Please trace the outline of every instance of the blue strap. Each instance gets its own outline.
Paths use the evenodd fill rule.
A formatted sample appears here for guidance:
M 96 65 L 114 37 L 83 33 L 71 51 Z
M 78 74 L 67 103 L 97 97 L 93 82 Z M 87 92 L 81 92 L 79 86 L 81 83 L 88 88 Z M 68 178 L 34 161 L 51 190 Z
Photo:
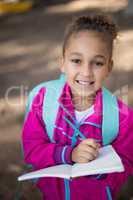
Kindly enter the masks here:
M 91 122 L 83 122 L 81 123 L 80 124 L 80 125 L 87 124 L 94 126 L 98 128 L 101 128 L 101 126 L 102 125 Z
M 75 125 L 73 125 L 70 121 L 70 120 L 65 117 L 64 116 L 65 121 L 74 129 L 74 133 L 72 139 L 72 147 L 74 147 L 77 141 L 77 136 L 80 135 L 80 136 L 83 140 L 87 138 L 82 134 L 78 128 L 79 128 L 81 124 L 78 124 L 77 121 Z M 100 126 L 97 124 L 93 123 L 89 122 L 91 123 L 88 122 L 89 124 L 95 126 L 99 128 Z M 102 140 L 99 140 L 95 139 L 96 142 L 100 142 Z M 82 123 L 83 125 L 83 122 Z
M 78 136 L 77 131 L 78 130 L 77 127 L 75 127 L 74 132 L 72 137 L 72 141 L 71 145 L 73 149 L 76 144 L 77 140 L 77 134 Z
M 96 179 L 101 179 L 102 175 L 103 174 L 98 174 L 96 177 Z
M 69 180 L 65 179 L 64 178 L 65 188 L 65 200 L 70 200 L 70 191 L 69 184 Z
M 102 128 L 103 144 L 103 145 L 107 145 L 111 143 L 116 137 L 118 133 L 119 129 L 119 112 L 118 107 L 117 98 L 105 88 L 103 87 L 102 91 L 103 99 L 103 115 Z
M 83 139 L 87 139 L 86 138 L 80 131 L 76 126 L 77 125 L 73 125 L 70 121 L 71 120 L 68 120 L 64 115 L 64 118 L 69 125 L 75 130 L 76 136 L 80 135 Z
M 26 120 L 28 114 L 34 98 L 42 87 L 46 87 L 46 92 L 43 105 L 43 116 L 42 116 L 46 126 L 47 133 L 52 143 L 53 141 L 54 143 L 53 136 L 54 124 L 56 117 L 59 105 L 58 100 L 58 99 L 60 95 L 64 85 L 66 81 L 65 75 L 63 74 L 61 74 L 59 79 L 42 83 L 37 86 L 30 92 L 27 103 L 26 107 L 26 111 L 25 120 Z
M 78 134 L 84 139 L 85 139 L 85 135 L 84 137 L 83 134 L 79 131 L 77 127 L 70 122 L 70 120 L 68 120 L 65 116 L 64 118 L 69 125 L 74 129 L 74 133 L 73 133 L 71 146 L 74 147 L 76 143 Z M 77 126 L 77 123 L 76 124 Z
M 60 80 L 51 81 L 46 85 L 46 90 L 45 101 L 43 105 L 43 120 L 45 121 L 47 132 L 49 136 L 51 141 L 54 142 L 53 135 L 54 129 L 54 125 L 56 118 L 59 105 L 58 98 L 59 98 L 64 85 L 66 81 L 65 76 L 66 75 L 62 74 L 61 73 Z M 69 181 L 66 179 L 64 179 L 65 189 L 65 198 L 66 200 L 70 200 L 70 194 Z M 65 164 L 65 158 L 64 156 L 66 148 L 64 148 L 62 154 L 62 159 Z
M 113 200 L 111 194 L 109 186 L 106 186 L 106 190 L 108 198 L 108 200 Z
M 25 119 L 24 119 L 25 121 L 27 117 L 29 112 L 34 98 L 42 87 L 44 86 L 44 83 L 42 83 L 40 84 L 33 89 L 30 93 L 28 97 L 28 99 L 26 103 L 26 110 Z
M 62 73 L 59 80 L 50 81 L 43 83 L 42 83 L 37 86 L 30 92 L 27 103 L 26 108 L 25 121 L 27 117 L 34 98 L 37 94 L 39 90 L 43 87 L 46 87 L 45 103 L 44 104 L 43 102 L 43 116 L 42 116 L 44 121 L 46 125 L 46 129 L 49 137 L 50 137 L 51 142 L 54 142 L 53 137 L 54 124 L 56 117 L 59 105 L 58 103 L 58 99 L 60 95 L 64 85 L 66 81 L 65 75 L 63 74 Z M 70 198 L 70 194 L 69 181 L 66 179 L 64 179 L 65 189 L 65 194 L 66 200 L 69 200 Z M 62 159 L 64 159 L 65 148 L 64 151 L 62 155 Z M 65 159 L 64 162 L 65 164 Z M 44 105 L 45 104 L 45 106 Z
M 45 83 L 46 90 L 46 94 L 44 99 L 43 108 L 43 119 L 45 122 L 47 132 L 49 137 L 52 143 L 53 142 L 54 142 L 53 136 L 54 128 L 54 122 L 55 122 L 58 110 L 59 104 L 58 100 L 59 98 L 64 85 L 65 85 L 65 75 L 64 77 L 63 74 L 59 77 L 61 78 L 58 80 L 48 81 L 50 82 Z
M 76 125 L 76 120 L 70 113 L 63 105 L 64 104 L 59 103 L 61 107 L 68 115 L 68 116 L 72 117 L 71 118 L 74 122 Z

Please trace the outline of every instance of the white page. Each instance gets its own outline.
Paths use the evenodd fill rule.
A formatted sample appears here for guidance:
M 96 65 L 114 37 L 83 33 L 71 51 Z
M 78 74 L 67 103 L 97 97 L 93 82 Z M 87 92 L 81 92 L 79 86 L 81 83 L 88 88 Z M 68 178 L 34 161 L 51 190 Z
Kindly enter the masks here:
M 75 177 L 80 176 L 97 174 L 104 173 L 119 172 L 124 171 L 124 168 L 120 159 L 120 158 L 111 145 L 109 145 L 105 147 L 101 147 L 98 158 L 88 163 L 80 164 L 75 164 L 72 166 L 67 164 L 57 165 L 55 166 L 42 169 L 32 172 L 26 174 L 18 177 L 18 179 L 19 181 L 24 180 L 43 177 L 56 177 L 65 178 L 69 179 L 71 177 Z
M 120 172 L 124 171 L 124 168 L 120 158 L 111 145 L 107 145 L 109 146 L 102 147 L 99 152 L 99 156 L 94 160 L 88 163 L 80 164 L 74 164 L 72 168 L 72 177 L 82 176 L 86 175 L 90 175 L 106 173 L 116 172 Z
M 71 175 L 71 170 L 72 166 L 70 165 L 64 164 L 66 165 L 59 165 L 55 166 L 42 169 L 32 172 L 22 175 L 18 177 L 18 181 L 26 180 L 35 178 L 46 177 L 58 177 L 65 178 L 69 179 Z

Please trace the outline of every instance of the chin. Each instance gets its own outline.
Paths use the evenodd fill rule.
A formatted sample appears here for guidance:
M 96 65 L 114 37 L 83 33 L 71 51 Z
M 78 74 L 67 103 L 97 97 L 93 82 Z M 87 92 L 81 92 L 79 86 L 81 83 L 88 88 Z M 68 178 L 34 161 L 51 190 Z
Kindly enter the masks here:
M 87 90 L 82 91 L 84 90 L 75 89 L 75 94 L 77 94 L 79 96 L 85 97 L 94 95 L 96 92 L 95 90 L 85 91 Z

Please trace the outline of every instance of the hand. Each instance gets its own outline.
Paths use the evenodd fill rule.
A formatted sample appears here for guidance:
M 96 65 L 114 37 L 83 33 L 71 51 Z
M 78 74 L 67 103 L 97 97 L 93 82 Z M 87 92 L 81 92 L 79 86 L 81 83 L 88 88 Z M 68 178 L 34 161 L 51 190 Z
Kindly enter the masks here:
M 97 142 L 93 139 L 86 139 L 82 141 L 78 146 L 73 149 L 72 154 L 72 161 L 78 163 L 86 163 L 90 161 L 95 159 L 98 155 L 99 150 L 100 146 L 100 144 L 96 143 Z

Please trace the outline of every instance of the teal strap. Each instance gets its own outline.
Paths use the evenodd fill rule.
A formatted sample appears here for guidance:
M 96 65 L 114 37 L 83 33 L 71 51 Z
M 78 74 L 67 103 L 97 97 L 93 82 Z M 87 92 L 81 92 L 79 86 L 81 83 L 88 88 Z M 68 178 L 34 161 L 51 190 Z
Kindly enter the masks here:
M 34 98 L 42 87 L 44 86 L 44 83 L 42 83 L 40 84 L 33 89 L 30 93 L 28 97 L 28 99 L 26 103 L 26 108 L 25 121 L 29 112 Z
M 70 122 L 70 120 L 68 120 L 65 116 L 64 118 L 69 125 L 75 130 L 76 134 L 76 136 L 79 135 L 84 139 L 86 139 L 86 138 L 80 131 L 77 127 Z
M 45 123 L 47 132 L 49 137 L 52 142 L 54 142 L 53 138 L 53 134 L 54 126 L 55 121 L 59 105 L 58 100 L 58 99 L 60 95 L 64 85 L 66 81 L 65 75 L 63 74 L 61 74 L 60 78 L 56 80 L 46 82 L 42 83 L 37 86 L 30 92 L 27 103 L 26 107 L 26 111 L 25 120 L 26 120 L 28 114 L 34 98 L 42 87 L 46 87 L 46 92 L 43 105 L 43 116 L 42 116 Z
M 108 200 L 113 200 L 111 194 L 109 186 L 106 186 L 106 190 L 108 198 Z
M 65 179 L 64 178 L 65 188 L 65 200 L 70 200 L 70 191 L 69 184 L 69 180 Z
M 74 129 L 74 133 L 72 139 L 72 147 L 74 147 L 76 143 L 77 139 L 77 136 L 80 135 L 80 136 L 83 140 L 87 138 L 82 134 L 78 128 L 80 127 L 81 124 L 82 126 L 83 123 L 82 121 L 82 124 L 80 123 L 79 125 L 76 121 L 76 124 L 74 125 L 69 121 L 71 120 L 69 120 L 65 117 L 64 116 L 65 121 Z M 101 127 L 97 124 L 93 123 L 89 122 L 91 123 L 88 122 L 89 124 L 97 127 L 99 128 Z M 97 142 L 100 142 L 102 140 L 93 139 Z
M 56 118 L 59 105 L 58 99 L 60 95 L 64 85 L 66 81 L 65 76 L 63 73 L 60 77 L 60 80 L 51 81 L 49 85 L 48 83 L 46 86 L 46 94 L 43 106 L 43 120 L 44 120 L 46 124 L 46 128 L 51 141 L 54 142 L 53 137 L 54 126 Z M 65 200 L 70 200 L 70 194 L 69 181 L 66 179 L 64 179 L 65 189 Z M 62 159 L 65 164 L 65 162 L 64 156 L 65 152 L 66 148 L 65 147 L 62 153 Z
M 70 113 L 63 105 L 64 104 L 60 103 L 60 107 L 68 114 L 68 117 L 69 115 L 74 122 L 75 124 L 76 122 L 76 120 Z
M 102 125 L 91 122 L 81 122 L 80 125 L 87 124 L 94 126 L 98 128 L 101 128 L 101 126 Z
M 102 128 L 103 144 L 103 145 L 107 145 L 111 143 L 116 137 L 118 133 L 119 129 L 119 111 L 118 107 L 117 98 L 110 92 L 105 88 L 103 86 L 102 92 L 103 98 L 103 115 Z
M 26 120 L 28 114 L 34 98 L 42 87 L 46 87 L 45 103 L 43 103 L 43 116 L 42 116 L 45 123 L 47 132 L 49 137 L 50 137 L 51 142 L 54 142 L 53 137 L 53 135 L 54 125 L 58 109 L 59 106 L 58 99 L 60 95 L 64 85 L 66 81 L 65 75 L 63 74 L 62 73 L 59 80 L 56 80 L 50 81 L 43 83 L 42 83 L 37 86 L 30 92 L 27 103 L 26 107 L 26 111 L 25 120 Z M 66 179 L 64 179 L 65 189 L 65 194 L 66 200 L 70 200 L 70 194 L 69 181 Z M 64 158 L 65 148 L 64 151 L 62 155 L 63 160 Z M 17 194 L 15 200 L 18 199 Z M 65 163 L 65 160 L 64 161 Z
M 96 179 L 100 179 L 102 176 L 102 174 L 100 174 L 96 176 Z
M 74 126 L 70 121 L 71 120 L 68 120 L 65 116 L 64 118 L 69 125 L 74 129 L 73 137 L 72 138 L 72 142 L 71 146 L 74 147 L 77 141 L 77 137 L 79 134 L 82 139 L 86 139 L 86 137 L 82 134 L 78 128 L 79 128 L 80 124 L 76 123 Z
M 53 141 L 54 143 L 53 135 L 54 129 L 54 125 L 56 118 L 58 110 L 59 104 L 58 100 L 61 94 L 63 87 L 65 84 L 65 75 L 64 77 L 62 73 L 59 80 L 56 80 L 50 81 L 45 84 L 46 90 L 46 92 L 43 105 L 43 119 L 45 122 L 47 132 L 49 137 L 52 143 Z
M 72 143 L 71 146 L 74 147 L 77 141 L 77 130 L 75 129 L 72 139 Z

